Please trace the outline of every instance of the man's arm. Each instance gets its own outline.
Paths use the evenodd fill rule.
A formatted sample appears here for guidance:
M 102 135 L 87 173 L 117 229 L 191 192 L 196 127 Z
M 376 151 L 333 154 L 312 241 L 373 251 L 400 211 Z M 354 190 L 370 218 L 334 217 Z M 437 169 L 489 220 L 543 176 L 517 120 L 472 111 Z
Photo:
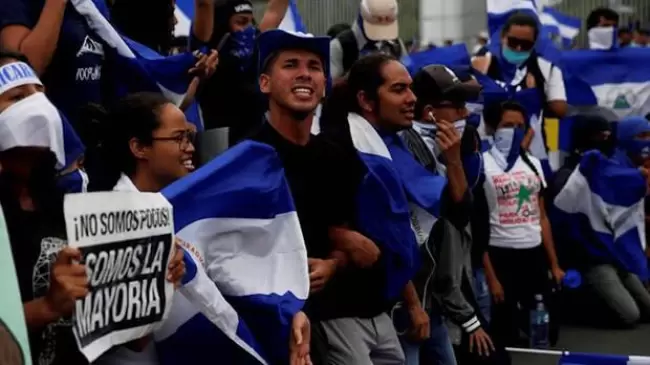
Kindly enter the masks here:
M 214 0 L 194 0 L 195 12 L 192 28 L 192 32 L 195 38 L 201 42 L 205 43 L 209 42 L 213 32 L 214 24 Z
M 264 31 L 278 28 L 285 16 L 287 10 L 289 6 L 289 0 L 269 0 L 267 7 L 259 27 L 260 31 L 264 32 Z
M 344 75 L 343 58 L 343 49 L 340 41 L 336 38 L 331 40 L 330 45 L 330 73 L 333 81 L 335 79 L 335 83 L 341 79 Z
M 0 11 L 0 43 L 4 49 L 20 52 L 26 56 L 34 70 L 41 76 L 45 72 L 51 61 L 57 47 L 66 6 L 68 0 L 46 0 L 37 23 L 30 29 L 28 24 L 26 4 L 32 1 L 19 0 L 10 5 L 6 3 Z

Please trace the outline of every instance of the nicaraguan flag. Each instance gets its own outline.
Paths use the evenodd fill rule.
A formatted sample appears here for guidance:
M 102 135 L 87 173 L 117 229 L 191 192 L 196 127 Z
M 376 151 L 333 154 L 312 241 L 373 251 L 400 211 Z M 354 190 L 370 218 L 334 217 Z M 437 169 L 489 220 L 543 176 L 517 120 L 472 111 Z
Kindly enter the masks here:
M 352 113 L 347 117 L 353 144 L 368 171 L 357 194 L 357 221 L 361 232 L 377 243 L 382 252 L 382 263 L 386 272 L 386 298 L 390 300 L 398 299 L 408 281 L 412 279 L 419 268 L 420 260 L 418 243 L 411 225 L 411 216 L 407 192 L 388 148 L 378 133 L 369 122 L 357 114 Z M 423 205 L 428 205 L 437 215 L 439 207 L 433 202 L 424 202 Z M 436 218 L 428 218 L 422 222 L 432 227 Z M 443 190 L 445 183 L 440 187 L 433 185 L 431 194 L 435 194 L 438 189 Z M 427 236 L 430 230 L 421 229 Z
M 561 358 L 558 365 L 650 365 L 650 357 L 640 356 L 629 356 L 615 355 L 597 354 L 575 353 L 566 353 Z
M 645 115 L 650 113 L 650 70 L 646 65 L 650 64 L 650 49 L 642 48 L 620 48 L 609 50 L 579 50 L 562 52 L 562 63 L 565 73 L 589 85 L 597 100 L 599 106 L 607 108 L 613 111 L 620 117 L 636 115 Z M 582 93 L 588 93 L 589 90 L 582 90 Z
M 550 7 L 544 7 L 539 14 L 539 18 L 544 27 L 547 32 L 555 36 L 559 36 L 562 41 L 563 48 L 570 48 L 574 40 L 579 33 L 581 28 L 581 18 L 570 16 Z
M 245 141 L 232 148 L 192 174 L 169 186 L 162 192 L 174 207 L 174 222 L 178 236 L 197 264 L 197 270 L 191 270 L 180 295 L 175 296 L 170 316 L 156 336 L 159 357 L 164 364 L 201 364 L 208 358 L 226 364 L 248 364 L 253 357 L 257 362 L 271 364 L 288 363 L 289 332 L 293 316 L 300 311 L 309 292 L 307 256 L 302 233 L 281 162 L 273 148 L 260 143 Z
M 163 57 L 152 50 L 134 41 L 126 39 L 120 35 L 103 15 L 92 0 L 71 0 L 73 7 L 86 21 L 89 27 L 102 41 L 105 46 L 106 62 L 112 62 L 110 66 L 112 80 L 116 85 L 116 97 L 139 91 L 148 91 L 161 92 L 176 105 L 180 105 L 184 98 L 192 78 L 187 72 L 196 62 L 195 55 L 188 53 L 167 57 Z M 203 126 L 198 114 L 187 115 L 189 121 L 197 125 L 198 130 L 202 130 Z
M 555 198 L 554 203 L 560 218 L 580 222 L 588 221 L 598 239 L 597 243 L 587 238 L 579 231 L 580 224 L 573 224 L 570 234 L 572 239 L 581 244 L 595 257 L 612 261 L 629 272 L 636 274 L 643 280 L 648 279 L 648 264 L 646 254 L 644 201 L 647 191 L 646 180 L 637 169 L 624 166 L 612 159 L 607 159 L 599 151 L 589 151 L 583 157 L 579 165 L 571 175 L 563 188 Z

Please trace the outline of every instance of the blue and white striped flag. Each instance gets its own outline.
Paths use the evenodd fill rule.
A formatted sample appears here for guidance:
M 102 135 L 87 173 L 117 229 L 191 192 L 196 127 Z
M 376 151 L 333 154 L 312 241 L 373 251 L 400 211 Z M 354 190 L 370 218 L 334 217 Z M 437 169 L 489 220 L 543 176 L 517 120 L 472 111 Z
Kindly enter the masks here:
M 106 55 L 106 62 L 112 62 L 107 69 L 112 70 L 109 76 L 115 84 L 117 95 L 111 95 L 118 98 L 129 93 L 145 91 L 161 92 L 176 105 L 180 105 L 186 95 L 187 90 L 192 78 L 187 72 L 196 62 L 195 56 L 190 53 L 186 53 L 174 56 L 164 57 L 136 42 L 122 37 L 104 16 L 93 0 L 71 0 L 73 7 L 86 21 L 89 27 L 102 41 Z M 195 124 L 199 130 L 204 129 L 198 113 L 187 115 L 189 121 Z
M 621 48 L 606 51 L 600 50 L 579 50 L 563 52 L 562 57 L 563 69 L 565 73 L 589 85 L 597 100 L 599 106 L 610 109 L 620 117 L 639 115 L 645 115 L 650 113 L 650 71 L 646 65 L 650 64 L 650 49 L 642 48 Z M 582 93 L 588 93 L 590 90 L 582 90 Z
M 583 157 L 579 165 L 570 176 L 565 185 L 553 201 L 560 214 L 567 214 L 564 218 L 583 221 L 587 219 L 599 242 L 588 239 L 578 230 L 570 232 L 572 239 L 581 244 L 595 257 L 613 261 L 626 270 L 637 275 L 643 280 L 648 279 L 648 264 L 646 254 L 644 201 L 647 191 L 646 180 L 637 169 L 624 166 L 612 159 L 605 158 L 599 151 L 589 151 Z M 577 229 L 582 226 L 576 223 L 573 227 Z
M 194 0 L 176 0 L 175 10 L 174 14 L 177 20 L 174 30 L 174 35 L 177 37 L 185 36 L 189 36 L 191 30 L 191 26 L 192 20 L 194 16 Z
M 382 261 L 386 276 L 386 288 L 385 297 L 390 300 L 398 299 L 408 281 L 412 279 L 419 268 L 420 258 L 418 242 L 411 225 L 411 214 L 409 204 L 413 192 L 408 192 L 403 183 L 404 179 L 396 167 L 398 163 L 394 160 L 386 144 L 379 134 L 369 122 L 357 114 L 352 113 L 347 116 L 353 144 L 368 171 L 357 194 L 357 218 L 360 232 L 376 242 L 382 251 Z M 432 211 L 422 215 L 421 230 L 427 237 L 438 213 L 440 196 L 446 184 L 446 180 L 442 178 L 431 185 L 423 184 L 421 180 L 415 181 L 428 197 L 437 195 L 437 201 L 428 200 L 412 201 L 425 206 Z
M 529 13 L 532 15 L 537 16 L 537 6 L 534 0 L 487 0 L 488 29 L 491 36 L 498 33 L 509 17 L 516 12 L 522 12 Z
M 170 317 L 156 334 L 158 353 L 163 364 L 199 364 L 208 359 L 230 364 L 249 363 L 254 357 L 260 363 L 273 364 L 288 363 L 289 333 L 293 316 L 301 310 L 309 290 L 307 254 L 297 215 L 281 162 L 273 148 L 260 143 L 244 141 L 192 174 L 169 186 L 162 192 L 174 207 L 174 226 L 187 251 L 191 253 L 197 269 L 189 269 L 190 276 L 181 290 L 184 295 L 175 296 Z
M 286 31 L 306 33 L 307 29 L 299 13 L 295 0 L 290 0 L 289 6 L 281 23 L 278 28 Z
M 569 49 L 573 42 L 579 33 L 581 28 L 581 19 L 576 17 L 570 16 L 550 7 L 544 7 L 539 14 L 539 18 L 546 31 L 547 32 L 555 36 L 559 36 L 561 38 L 563 47 Z
M 650 357 L 640 356 L 632 356 L 614 355 L 598 354 L 576 353 L 565 353 L 560 360 L 559 365 L 650 365 Z

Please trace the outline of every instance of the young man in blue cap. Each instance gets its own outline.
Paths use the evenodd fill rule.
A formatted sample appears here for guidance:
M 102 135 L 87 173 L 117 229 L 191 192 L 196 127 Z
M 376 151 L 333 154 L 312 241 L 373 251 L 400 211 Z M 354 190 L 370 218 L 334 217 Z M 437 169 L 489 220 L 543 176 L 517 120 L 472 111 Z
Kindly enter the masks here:
M 370 294 L 364 294 L 374 285 L 355 273 L 373 265 L 379 257 L 379 250 L 375 244 L 364 236 L 345 227 L 354 220 L 356 191 L 366 171 L 355 151 L 346 149 L 332 142 L 323 134 L 316 136 L 310 133 L 315 111 L 326 91 L 329 77 L 329 38 L 273 30 L 262 33 L 259 38 L 259 83 L 261 91 L 268 97 L 269 109 L 266 122 L 251 139 L 273 146 L 282 161 L 299 218 L 309 258 L 310 294 L 304 309 L 312 322 L 311 357 L 315 364 L 339 364 L 330 351 L 332 342 L 345 343 L 348 336 L 364 336 L 378 314 L 365 315 L 364 310 L 375 307 Z M 330 323 L 332 319 L 349 321 L 357 326 L 348 326 L 335 336 L 328 332 L 325 340 L 323 323 Z M 366 360 L 354 358 L 360 350 L 351 348 L 346 358 L 353 358 L 352 364 L 371 363 L 370 355 L 366 354 Z M 372 352 L 382 352 L 381 334 L 373 334 Z M 358 268 L 334 274 L 349 259 Z M 403 355 L 397 341 L 395 345 L 400 354 L 397 364 L 403 363 Z M 392 325 L 388 319 L 385 327 L 394 332 Z

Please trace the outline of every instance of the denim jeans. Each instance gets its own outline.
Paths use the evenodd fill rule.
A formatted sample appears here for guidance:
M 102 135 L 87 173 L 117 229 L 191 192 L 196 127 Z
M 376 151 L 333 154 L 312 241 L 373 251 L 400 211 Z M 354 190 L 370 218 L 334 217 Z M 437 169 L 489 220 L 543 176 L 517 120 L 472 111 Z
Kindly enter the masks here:
M 427 365 L 457 365 L 453 348 L 443 316 L 435 311 L 429 312 L 430 324 L 430 337 L 422 343 L 415 343 L 407 339 L 405 335 L 401 335 L 400 339 L 406 360 L 406 365 L 419 365 L 421 355 Z M 401 308 L 395 312 L 402 310 L 406 310 Z M 402 321 L 406 319 L 402 316 Z
M 478 305 L 481 313 L 488 325 L 490 323 L 491 315 L 491 299 L 490 294 L 487 283 L 485 274 L 484 269 L 475 269 L 474 272 L 473 291 Z

